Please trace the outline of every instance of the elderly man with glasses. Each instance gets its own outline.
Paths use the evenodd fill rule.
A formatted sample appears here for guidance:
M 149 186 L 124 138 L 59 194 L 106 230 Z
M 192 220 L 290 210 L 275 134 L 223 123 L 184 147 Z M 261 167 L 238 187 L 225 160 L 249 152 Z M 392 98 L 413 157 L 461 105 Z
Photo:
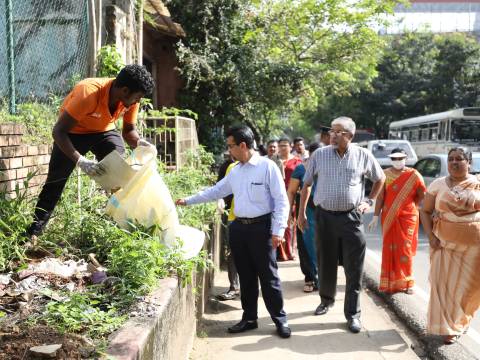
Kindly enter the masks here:
M 316 234 L 320 303 L 314 315 L 325 315 L 334 304 L 336 292 L 338 260 L 342 257 L 346 280 L 344 312 L 349 330 L 354 333 L 361 332 L 360 312 L 360 302 L 361 280 L 363 269 L 366 247 L 362 224 L 362 216 L 373 204 L 383 185 L 385 176 L 379 164 L 369 151 L 351 143 L 356 127 L 352 119 L 345 117 L 340 117 L 332 121 L 330 133 L 330 145 L 316 150 L 310 159 L 304 179 L 304 185 L 302 189 L 298 222 L 301 229 L 306 225 L 306 201 L 310 194 L 310 188 L 316 175 L 316 187 L 313 199 L 316 207 Z M 364 199 L 364 191 L 363 180 L 365 176 L 373 182 L 371 193 Z

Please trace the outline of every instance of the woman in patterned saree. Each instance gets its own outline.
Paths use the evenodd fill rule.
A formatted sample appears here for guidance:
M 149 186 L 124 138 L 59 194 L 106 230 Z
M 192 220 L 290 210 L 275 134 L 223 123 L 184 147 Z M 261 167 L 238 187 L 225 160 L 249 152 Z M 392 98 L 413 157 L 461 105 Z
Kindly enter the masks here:
M 423 178 L 416 170 L 405 166 L 407 155 L 402 148 L 394 148 L 389 156 L 393 166 L 385 170 L 386 179 L 383 190 L 377 198 L 373 220 L 369 225 L 369 230 L 373 230 L 377 227 L 379 215 L 381 211 L 383 240 L 381 274 L 379 290 L 388 293 L 403 292 L 411 294 L 414 283 L 412 268 L 413 257 L 416 252 L 418 238 L 419 216 L 417 206 L 419 202 L 423 200 L 425 189 Z
M 476 177 L 468 173 L 472 157 L 470 153 L 462 148 L 454 148 L 448 152 L 448 176 L 436 180 L 428 187 L 423 206 L 420 213 L 423 226 L 430 243 L 430 282 L 431 286 L 427 325 L 427 333 L 443 336 L 445 344 L 452 344 L 466 331 L 475 312 L 480 306 L 480 182 Z

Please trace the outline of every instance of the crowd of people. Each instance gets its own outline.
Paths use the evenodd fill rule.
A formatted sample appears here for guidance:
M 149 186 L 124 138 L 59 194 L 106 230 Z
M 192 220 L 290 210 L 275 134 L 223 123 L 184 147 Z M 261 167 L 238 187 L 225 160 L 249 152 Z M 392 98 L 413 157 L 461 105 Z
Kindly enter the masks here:
M 298 251 L 300 269 L 304 276 L 303 292 L 319 291 L 320 303 L 312 313 L 324 316 L 336 301 L 338 267 L 343 266 L 346 279 L 344 311 L 348 329 L 354 334 L 362 330 L 360 300 L 361 284 L 366 248 L 362 215 L 371 209 L 374 216 L 366 228 L 374 232 L 381 222 L 383 243 L 379 289 L 384 292 L 414 294 L 413 260 L 417 247 L 420 218 L 430 243 L 431 263 L 430 277 L 431 285 L 427 330 L 430 334 L 441 335 L 445 344 L 452 344 L 466 331 L 475 312 L 480 306 L 479 274 L 476 270 L 480 263 L 480 181 L 468 172 L 472 160 L 471 153 L 461 147 L 448 151 L 448 176 L 436 180 L 427 189 L 421 176 L 416 170 L 406 166 L 407 153 L 399 147 L 390 153 L 391 166 L 384 170 L 368 150 L 351 143 L 356 129 L 355 123 L 348 116 L 332 120 L 331 128 L 323 127 L 318 142 L 314 141 L 307 147 L 303 138 L 295 138 L 293 142 L 285 137 L 268 141 L 265 150 L 256 148 L 252 131 L 246 126 L 233 127 L 226 133 L 230 159 L 225 165 L 230 171 L 226 176 L 224 171 L 216 185 L 188 198 L 178 200 L 177 205 L 188 205 L 233 196 L 233 200 L 227 198 L 229 233 L 227 237 L 231 256 L 227 258 L 230 288 L 216 297 L 220 300 L 230 300 L 240 296 L 244 313 L 241 321 L 227 329 L 232 334 L 257 328 L 258 279 L 265 303 L 280 336 L 286 339 L 291 334 L 283 304 L 281 285 L 276 262 L 293 260 Z M 365 195 L 365 178 L 373 183 L 370 193 Z
M 257 152 L 253 133 L 246 125 L 235 126 L 226 131 L 226 143 L 230 159 L 223 167 L 215 185 L 185 199 L 178 199 L 175 204 L 184 206 L 225 198 L 228 229 L 227 240 L 230 287 L 218 300 L 232 300 L 240 295 L 243 312 L 241 321 L 227 329 L 232 334 L 257 328 L 257 307 L 260 281 L 263 298 L 280 337 L 287 338 L 291 335 L 284 306 L 277 261 L 293 260 L 298 247 L 300 268 L 304 275 L 303 292 L 319 291 L 320 303 L 314 311 L 315 315 L 325 315 L 336 301 L 338 265 L 343 266 L 346 279 L 344 313 L 349 331 L 356 333 L 362 330 L 360 301 L 361 283 L 366 247 L 363 226 L 363 214 L 375 205 L 373 218 L 367 227 L 373 231 L 381 221 L 383 241 L 380 290 L 390 293 L 401 292 L 412 294 L 414 284 L 412 262 L 416 251 L 420 218 L 429 241 L 431 266 L 430 275 L 431 287 L 427 326 L 429 333 L 443 336 L 446 344 L 454 343 L 466 330 L 480 304 L 480 180 L 469 172 L 473 155 L 461 147 L 448 151 L 448 176 L 436 179 L 427 189 L 419 172 L 405 166 L 406 153 L 401 149 L 394 149 L 391 154 L 392 166 L 384 170 L 369 151 L 351 143 L 357 127 L 349 117 L 339 117 L 331 122 L 331 128 L 322 128 L 318 142 L 312 142 L 307 151 L 303 137 L 292 142 L 286 137 L 269 141 L 263 155 Z M 155 85 L 150 73 L 141 65 L 128 65 L 113 79 L 86 79 L 79 82 L 65 98 L 53 131 L 54 143 L 46 182 L 39 196 L 32 223 L 26 233 L 33 244 L 45 227 L 63 191 L 66 182 L 76 166 L 91 177 L 104 171 L 97 162 L 114 150 L 123 153 L 126 142 L 131 148 L 151 145 L 137 133 L 135 125 L 141 98 L 151 93 Z M 114 122 L 123 115 L 122 139 L 115 129 Z M 373 182 L 369 195 L 364 194 L 364 178 Z M 96 155 L 96 161 L 84 157 L 89 151 Z

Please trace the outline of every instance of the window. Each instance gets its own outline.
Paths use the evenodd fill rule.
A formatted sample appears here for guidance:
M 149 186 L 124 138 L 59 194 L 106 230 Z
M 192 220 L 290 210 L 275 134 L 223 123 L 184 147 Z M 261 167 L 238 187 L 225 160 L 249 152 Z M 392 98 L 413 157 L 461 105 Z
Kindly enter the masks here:
M 418 162 L 415 166 L 415 167 L 420 174 L 425 177 L 437 177 L 440 175 L 441 169 L 441 164 L 440 160 L 433 158 L 429 158 L 427 159 L 423 159 Z
M 409 133 L 409 138 L 411 142 L 413 142 L 418 141 L 419 133 L 419 131 L 417 130 L 411 130 Z
M 442 120 L 440 123 L 440 125 L 438 137 L 439 140 L 443 140 L 447 138 L 445 136 L 446 132 L 446 120 Z
M 430 128 L 430 130 L 429 139 L 434 141 L 437 140 L 438 132 L 438 127 L 433 127 L 435 128 Z
M 426 129 L 422 129 L 420 132 L 420 139 L 418 140 L 423 141 L 428 141 L 429 139 L 429 130 L 428 128 Z

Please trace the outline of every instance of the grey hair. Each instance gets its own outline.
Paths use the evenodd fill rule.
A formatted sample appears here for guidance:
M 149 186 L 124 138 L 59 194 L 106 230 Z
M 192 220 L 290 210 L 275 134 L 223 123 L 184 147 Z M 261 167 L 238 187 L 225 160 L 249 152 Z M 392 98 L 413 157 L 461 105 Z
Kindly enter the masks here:
M 331 122 L 331 125 L 341 125 L 345 131 L 347 131 L 352 134 L 352 137 L 355 133 L 356 129 L 356 124 L 350 117 L 342 116 L 335 119 Z

